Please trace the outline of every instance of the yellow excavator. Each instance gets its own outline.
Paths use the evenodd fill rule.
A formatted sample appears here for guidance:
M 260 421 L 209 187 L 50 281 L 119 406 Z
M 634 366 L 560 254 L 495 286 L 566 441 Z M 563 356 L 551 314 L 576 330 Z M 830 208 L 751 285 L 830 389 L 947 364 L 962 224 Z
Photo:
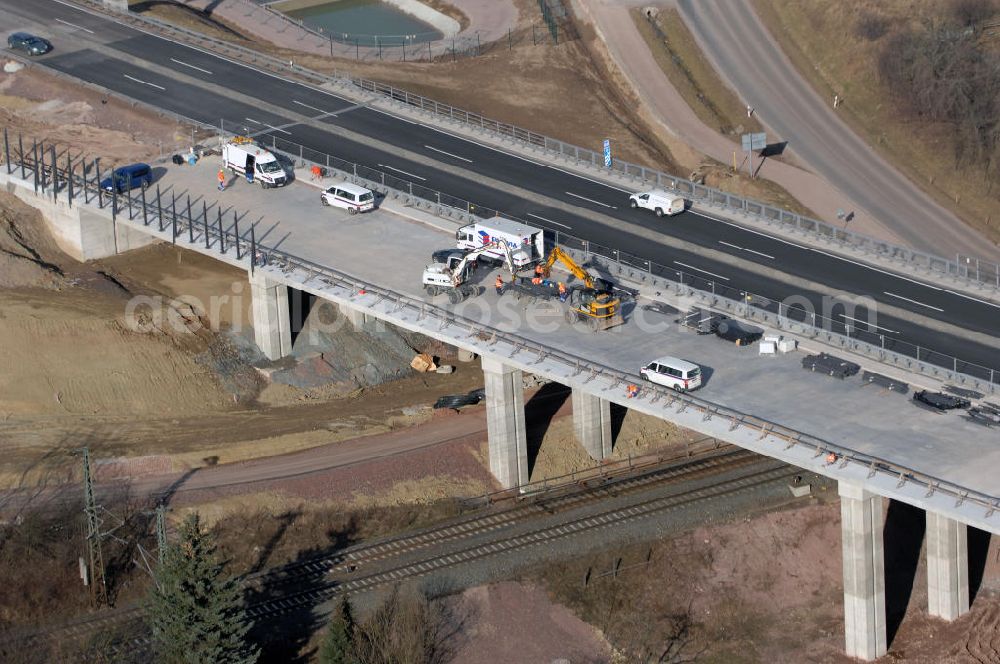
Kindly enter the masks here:
M 621 310 L 621 301 L 613 292 L 613 284 L 602 278 L 595 278 L 582 268 L 564 251 L 556 245 L 551 251 L 541 267 L 546 278 L 557 261 L 561 262 L 572 274 L 584 284 L 583 288 L 570 289 L 568 298 L 569 308 L 566 314 L 567 322 L 588 322 L 591 328 L 596 331 L 604 330 L 624 322 Z

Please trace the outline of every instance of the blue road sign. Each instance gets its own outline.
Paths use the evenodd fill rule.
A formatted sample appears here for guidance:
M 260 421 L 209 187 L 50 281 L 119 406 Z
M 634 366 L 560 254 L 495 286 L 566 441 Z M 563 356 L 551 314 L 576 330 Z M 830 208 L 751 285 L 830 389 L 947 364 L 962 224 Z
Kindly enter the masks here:
M 605 139 L 603 142 L 604 158 L 604 164 L 606 168 L 610 168 L 612 163 L 611 150 L 611 145 L 609 139 Z

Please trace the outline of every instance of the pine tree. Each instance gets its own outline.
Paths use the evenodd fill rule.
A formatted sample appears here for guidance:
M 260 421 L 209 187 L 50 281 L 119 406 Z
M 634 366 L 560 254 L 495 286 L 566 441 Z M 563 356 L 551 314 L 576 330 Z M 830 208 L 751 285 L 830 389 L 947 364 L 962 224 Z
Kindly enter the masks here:
M 320 664 L 356 664 L 358 661 L 355 655 L 353 646 L 355 629 L 355 624 L 350 604 L 346 596 L 343 596 L 329 623 L 327 632 L 320 648 L 319 657 Z
M 241 589 L 236 579 L 222 577 L 222 567 L 216 559 L 214 539 L 208 533 L 202 532 L 197 514 L 191 514 L 180 526 L 179 541 L 167 547 L 163 561 L 157 570 L 155 587 L 151 591 L 147 614 L 152 629 L 155 660 L 164 664 L 254 664 L 259 656 L 259 649 L 248 645 L 245 639 L 251 626 L 243 610 Z

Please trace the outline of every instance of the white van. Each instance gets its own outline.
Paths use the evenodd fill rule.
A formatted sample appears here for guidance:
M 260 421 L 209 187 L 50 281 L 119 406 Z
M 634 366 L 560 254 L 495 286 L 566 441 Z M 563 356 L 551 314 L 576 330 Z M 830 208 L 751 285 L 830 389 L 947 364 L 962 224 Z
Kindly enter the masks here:
M 284 170 L 275 156 L 246 137 L 237 137 L 223 146 L 222 154 L 225 167 L 231 171 L 246 176 L 250 182 L 256 181 L 260 183 L 263 188 L 282 187 L 289 182 Z
M 324 206 L 331 206 L 345 209 L 351 214 L 367 211 L 374 209 L 374 193 L 366 188 L 350 183 L 345 182 L 328 188 L 321 195 L 321 201 Z
M 693 363 L 670 356 L 664 356 L 653 361 L 640 369 L 640 375 L 648 381 L 680 391 L 687 391 L 695 389 L 701 386 L 702 382 L 701 370 L 699 366 Z
M 672 196 L 665 193 L 652 191 L 654 192 L 647 192 L 637 193 L 630 196 L 630 204 L 632 208 L 641 208 L 652 210 L 659 217 L 666 215 L 671 216 L 683 212 L 685 208 L 685 201 L 682 197 Z

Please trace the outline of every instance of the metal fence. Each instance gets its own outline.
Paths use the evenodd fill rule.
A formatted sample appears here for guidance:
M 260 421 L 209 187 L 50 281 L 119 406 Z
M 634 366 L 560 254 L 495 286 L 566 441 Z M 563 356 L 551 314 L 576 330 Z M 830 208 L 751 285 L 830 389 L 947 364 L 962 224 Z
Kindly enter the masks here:
M 284 33 L 292 25 L 302 34 L 296 49 L 317 54 L 360 60 L 430 61 L 434 59 L 479 56 L 503 47 L 509 48 L 530 41 L 534 45 L 547 43 L 545 27 L 509 27 L 505 38 L 484 43 L 479 33 L 462 35 L 444 36 L 439 32 L 403 35 L 381 35 L 329 32 L 316 28 L 271 7 L 248 0 L 243 0 L 247 18 L 258 24 L 268 24 L 274 22 L 286 25 L 278 31 Z
M 30 153 L 24 148 L 25 142 L 18 136 L 19 149 L 11 150 L 12 142 L 5 127 L 3 134 L 6 173 L 12 177 L 16 170 L 24 181 L 31 177 L 35 191 L 44 196 L 63 197 L 68 204 L 96 205 L 103 210 L 109 208 L 113 219 L 155 228 L 175 242 L 185 242 L 236 257 L 252 271 L 267 266 L 269 270 L 278 270 L 287 278 L 308 282 L 335 297 L 382 309 L 398 319 L 435 321 L 437 330 L 454 338 L 463 338 L 495 355 L 505 354 L 512 359 L 522 353 L 536 365 L 547 360 L 569 376 L 582 376 L 615 389 L 636 381 L 636 376 L 605 365 L 591 357 L 578 356 L 569 351 L 544 345 L 466 317 L 454 312 L 272 247 L 257 244 L 252 223 L 240 230 L 239 221 L 245 216 L 234 212 L 229 224 L 216 205 L 214 218 L 206 204 L 202 215 L 191 209 L 190 202 L 172 195 L 169 204 L 158 189 L 155 198 L 142 189 L 139 196 L 107 194 L 95 186 L 101 175 L 99 160 L 73 159 L 50 143 L 41 149 L 35 140 Z M 707 420 L 715 418 L 728 422 L 730 432 L 742 429 L 758 432 L 759 440 L 772 439 L 779 442 L 785 452 L 795 447 L 809 451 L 814 459 L 832 454 L 838 468 L 844 469 L 851 465 L 861 468 L 871 478 L 879 474 L 894 479 L 897 489 L 910 482 L 918 485 L 927 497 L 939 492 L 954 498 L 956 507 L 969 502 L 984 510 L 984 518 L 992 518 L 1000 507 L 1000 499 L 884 459 L 688 394 L 650 384 L 636 401 L 662 402 L 665 409 L 676 408 L 677 415 L 689 410 Z

